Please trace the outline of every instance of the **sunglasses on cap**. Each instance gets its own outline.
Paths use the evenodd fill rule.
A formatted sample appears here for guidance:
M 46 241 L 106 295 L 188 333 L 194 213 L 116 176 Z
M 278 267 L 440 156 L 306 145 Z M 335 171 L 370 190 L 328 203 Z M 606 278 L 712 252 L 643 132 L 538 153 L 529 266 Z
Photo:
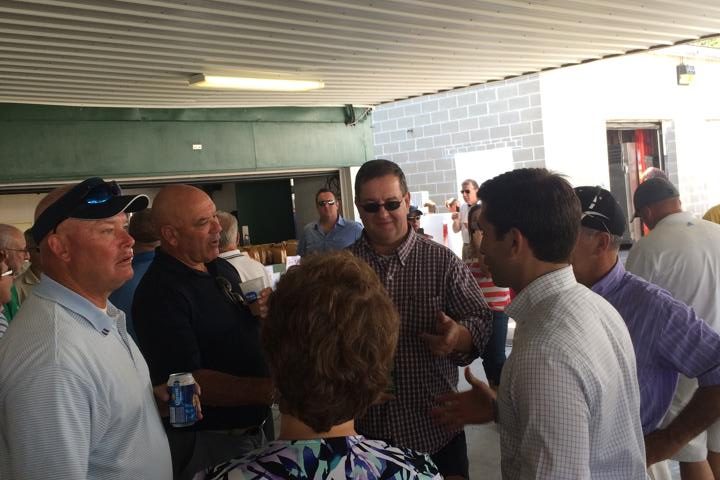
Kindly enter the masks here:
M 124 211 L 129 213 L 143 209 L 147 206 L 148 201 L 146 195 L 123 196 L 120 186 L 114 181 L 107 182 L 99 177 L 93 177 L 82 182 L 72 188 L 45 209 L 36 220 L 31 230 L 35 242 L 39 244 L 43 238 L 51 232 L 55 232 L 58 225 L 67 219 L 72 218 L 86 219 L 90 220 L 108 218 L 120 212 Z
M 318 201 L 318 207 L 323 207 L 327 205 L 335 205 L 336 201 L 337 200 L 322 200 Z
M 392 200 L 383 203 L 373 202 L 358 205 L 359 207 L 368 213 L 377 213 L 382 206 L 388 212 L 397 210 L 402 203 L 402 201 L 396 200 Z

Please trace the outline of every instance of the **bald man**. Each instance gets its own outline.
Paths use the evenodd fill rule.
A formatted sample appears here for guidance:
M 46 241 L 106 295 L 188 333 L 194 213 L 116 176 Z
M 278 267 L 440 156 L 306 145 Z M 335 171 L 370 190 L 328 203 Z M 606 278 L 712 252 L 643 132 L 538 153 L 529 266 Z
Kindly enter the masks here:
M 720 225 L 694 217 L 691 213 L 683 211 L 679 193 L 675 186 L 666 179 L 656 177 L 641 183 L 634 194 L 635 215 L 650 229 L 650 233 L 639 240 L 630 251 L 626 263 L 626 270 L 669 291 L 673 297 L 689 306 L 716 331 L 720 332 L 720 242 Z M 720 420 L 703 433 L 694 439 L 672 458 L 680 462 L 682 480 L 720 479 Z M 670 408 L 663 422 L 663 426 L 674 420 L 690 401 L 699 386 L 697 380 L 681 376 Z
M 193 427 L 180 429 L 166 427 L 171 447 L 176 478 L 189 480 L 197 472 L 207 467 L 240 455 L 259 446 L 262 438 L 259 428 L 268 416 L 271 399 L 271 385 L 261 351 L 259 337 L 259 320 L 252 315 L 240 295 L 238 273 L 230 263 L 219 257 L 220 226 L 215 205 L 209 196 L 199 189 L 188 185 L 172 185 L 162 189 L 154 200 L 151 218 L 161 243 L 153 261 L 135 292 L 132 311 L 140 346 L 148 362 L 154 384 L 164 383 L 172 372 L 191 372 L 203 387 L 203 411 L 205 418 Z
M 29 480 L 42 479 L 172 479 L 170 452 L 153 396 L 153 390 L 145 360 L 126 330 L 124 314 L 107 301 L 109 294 L 132 276 L 132 239 L 126 231 L 127 213 L 147 207 L 147 196 L 122 196 L 117 184 L 97 178 L 50 192 L 36 208 L 33 236 L 40 249 L 44 272 L 40 282 L 33 290 L 0 344 L 0 478 Z

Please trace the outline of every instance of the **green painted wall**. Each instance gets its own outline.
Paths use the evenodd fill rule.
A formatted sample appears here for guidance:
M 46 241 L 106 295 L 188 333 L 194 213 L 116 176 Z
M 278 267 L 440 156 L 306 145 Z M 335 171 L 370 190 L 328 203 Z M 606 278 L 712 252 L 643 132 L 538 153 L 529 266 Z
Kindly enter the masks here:
M 225 173 L 294 168 L 335 167 L 359 165 L 373 157 L 370 116 L 352 127 L 344 125 L 343 109 L 339 107 L 315 108 L 173 109 L 97 108 L 0 104 L 0 184 L 28 181 L 47 181 L 79 178 L 95 175 L 117 178 L 154 175 Z M 202 150 L 192 150 L 192 144 L 202 144 Z M 362 115 L 362 109 L 355 109 L 356 119 Z

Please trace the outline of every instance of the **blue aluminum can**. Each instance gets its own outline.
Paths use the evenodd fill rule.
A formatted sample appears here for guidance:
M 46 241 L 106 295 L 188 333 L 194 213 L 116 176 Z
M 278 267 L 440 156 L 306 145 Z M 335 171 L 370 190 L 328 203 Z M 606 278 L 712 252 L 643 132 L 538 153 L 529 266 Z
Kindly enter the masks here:
M 167 383 L 170 393 L 169 407 L 170 419 L 170 424 L 174 427 L 184 427 L 192 425 L 197 421 L 197 413 L 193 400 L 195 393 L 195 380 L 191 373 L 175 373 L 170 375 Z

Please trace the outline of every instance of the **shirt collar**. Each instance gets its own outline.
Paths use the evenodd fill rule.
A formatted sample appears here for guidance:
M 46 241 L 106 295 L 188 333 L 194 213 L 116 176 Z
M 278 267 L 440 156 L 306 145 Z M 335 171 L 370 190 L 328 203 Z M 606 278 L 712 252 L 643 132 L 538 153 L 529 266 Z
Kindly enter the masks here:
M 22 274 L 21 281 L 22 283 L 28 285 L 36 285 L 40 282 L 40 278 L 35 274 L 31 268 L 29 268 Z
M 407 257 L 410 255 L 418 238 L 413 229 L 408 226 L 408 233 L 404 240 L 397 248 L 394 253 L 402 265 L 405 265 Z M 378 256 L 380 256 L 374 250 L 365 230 L 363 230 L 363 233 L 360 239 L 361 244 L 369 251 Z
M 551 295 L 555 294 L 559 291 L 565 290 L 577 284 L 572 268 L 569 265 L 545 274 L 535 279 L 527 286 L 519 292 L 512 302 L 506 309 L 506 313 L 515 320 L 521 321 L 527 318 L 532 318 L 536 316 L 537 311 L 536 306 L 546 298 Z
M 603 278 L 602 278 L 591 287 L 592 291 L 603 297 L 615 290 L 623 277 L 625 273 L 624 267 L 618 257 L 614 266 Z
M 244 255 L 245 254 L 238 249 L 233 249 L 235 250 L 231 250 L 224 252 L 219 253 L 219 257 L 227 259 L 229 257 L 235 257 Z
M 43 274 L 40 282 L 33 291 L 37 295 L 44 299 L 52 301 L 74 312 L 87 320 L 99 332 L 104 335 L 108 334 L 115 324 L 116 318 L 119 314 L 119 310 L 114 307 L 109 301 L 108 303 L 107 314 L 102 310 L 90 302 L 90 301 L 44 274 Z

